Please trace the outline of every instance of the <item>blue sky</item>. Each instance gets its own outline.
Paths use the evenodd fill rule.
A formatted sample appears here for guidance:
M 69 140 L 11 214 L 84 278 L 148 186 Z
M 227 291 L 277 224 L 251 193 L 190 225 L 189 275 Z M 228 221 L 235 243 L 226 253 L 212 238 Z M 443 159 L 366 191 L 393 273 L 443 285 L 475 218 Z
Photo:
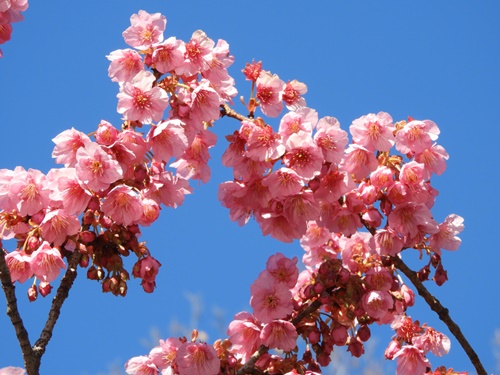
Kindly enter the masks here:
M 500 261 L 497 236 L 496 199 L 500 191 L 498 161 L 500 77 L 500 4 L 496 1 L 418 1 L 286 2 L 252 1 L 175 1 L 91 0 L 83 2 L 55 0 L 48 2 L 31 2 L 24 21 L 14 25 L 13 40 L 1 46 L 5 56 L 0 61 L 1 168 L 13 169 L 17 165 L 46 171 L 55 166 L 50 156 L 53 146 L 50 139 L 71 126 L 87 133 L 93 131 L 102 118 L 118 125 L 121 118 L 116 112 L 118 86 L 107 78 L 108 60 L 104 57 L 115 49 L 126 48 L 120 33 L 129 25 L 129 17 L 141 9 L 165 14 L 168 21 L 165 35 L 188 40 L 194 30 L 201 29 L 213 39 L 223 38 L 229 43 L 236 62 L 229 72 L 236 78 L 239 94 L 248 97 L 250 88 L 239 72 L 249 60 L 262 60 L 264 67 L 286 80 L 298 79 L 308 85 L 307 103 L 322 116 L 336 116 L 346 131 L 353 120 L 369 112 L 387 111 L 397 120 L 408 117 L 434 120 L 441 129 L 439 143 L 451 154 L 446 173 L 432 181 L 440 193 L 433 212 L 439 222 L 452 212 L 466 218 L 461 247 L 456 253 L 445 252 L 443 259 L 450 280 L 440 288 L 430 286 L 465 333 L 490 373 L 498 370 L 493 351 L 494 330 L 500 328 L 498 316 L 500 309 L 497 272 Z M 214 129 L 220 140 L 212 153 L 212 180 L 206 185 L 196 186 L 195 191 L 178 210 L 163 210 L 161 219 L 142 233 L 154 256 L 163 264 L 154 294 L 145 294 L 137 281 L 131 281 L 126 299 L 102 294 L 97 283 L 87 280 L 82 270 L 62 313 L 42 363 L 42 374 L 71 373 L 81 375 L 109 374 L 114 364 L 120 367 L 129 357 L 147 353 L 151 347 L 143 344 L 153 330 L 166 339 L 173 319 L 191 329 L 191 306 L 187 294 L 199 296 L 203 308 L 196 327 L 207 332 L 211 341 L 221 336 L 219 321 L 229 323 L 235 313 L 248 308 L 249 286 L 264 266 L 269 255 L 280 250 L 288 256 L 303 255 L 299 244 L 285 245 L 262 235 L 255 222 L 241 228 L 229 220 L 228 212 L 217 200 L 217 184 L 230 178 L 231 172 L 221 165 L 220 158 L 226 146 L 224 135 L 234 132 L 239 123 L 224 119 Z M 33 341 L 39 335 L 50 301 L 49 297 L 29 304 L 24 296 L 28 285 L 18 286 L 20 309 Z M 0 316 L 0 367 L 23 364 L 13 329 L 4 314 Z M 454 339 L 451 354 L 440 359 L 430 358 L 433 366 L 442 364 L 463 371 L 474 370 Z M 421 299 L 409 314 L 447 332 Z M 382 352 L 391 334 L 389 328 L 376 329 L 378 352 Z M 214 310 L 222 313 L 218 319 L 214 315 Z

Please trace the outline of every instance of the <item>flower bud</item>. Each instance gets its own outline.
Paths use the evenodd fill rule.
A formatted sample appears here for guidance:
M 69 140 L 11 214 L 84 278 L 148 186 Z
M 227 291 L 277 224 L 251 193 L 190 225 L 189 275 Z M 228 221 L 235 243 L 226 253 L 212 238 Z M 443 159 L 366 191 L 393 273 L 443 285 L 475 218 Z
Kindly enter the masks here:
M 371 336 L 370 327 L 369 329 L 368 325 L 361 325 L 357 332 L 357 338 L 363 342 L 366 342 Z
M 51 293 L 52 287 L 49 283 L 44 282 L 40 282 L 39 287 L 40 288 L 38 288 L 42 297 L 44 297 Z
M 38 293 L 36 285 L 32 285 L 28 290 L 28 298 L 30 302 L 32 302 L 36 300 L 38 295 Z

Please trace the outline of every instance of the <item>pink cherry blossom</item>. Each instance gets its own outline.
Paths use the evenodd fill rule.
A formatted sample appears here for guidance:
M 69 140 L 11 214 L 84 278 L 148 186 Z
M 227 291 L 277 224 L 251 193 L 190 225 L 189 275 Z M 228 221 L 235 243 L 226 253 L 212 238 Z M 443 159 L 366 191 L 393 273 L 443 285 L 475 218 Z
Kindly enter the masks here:
M 284 283 L 287 287 L 292 288 L 294 287 L 297 281 L 298 275 L 298 269 L 296 265 L 298 260 L 297 257 L 290 259 L 286 257 L 281 253 L 276 253 L 268 258 L 266 265 L 266 270 L 275 281 L 279 283 Z
M 94 143 L 90 143 L 84 147 L 79 148 L 76 155 L 77 163 L 75 167 L 77 177 L 83 186 L 96 191 L 107 189 L 111 184 L 122 177 L 122 169 L 116 160 L 114 159 L 98 145 Z
M 439 231 L 438 225 L 432 217 L 430 210 L 424 204 L 404 203 L 398 206 L 388 215 L 388 222 L 390 227 L 403 235 L 408 235 L 412 237 L 416 236 L 419 232 L 421 230 L 427 233 L 434 234 Z
M 319 216 L 320 210 L 319 203 L 315 200 L 314 196 L 310 190 L 306 190 L 294 195 L 285 197 L 282 202 L 283 206 L 283 213 L 291 224 L 299 229 L 300 233 L 300 237 L 304 234 L 307 228 L 307 222 L 316 218 Z
M 256 89 L 257 91 L 256 96 L 259 100 L 261 110 L 266 116 L 273 117 L 277 117 L 281 112 L 283 108 L 282 95 L 286 85 L 277 75 L 272 75 L 266 71 L 262 71 L 259 76 L 256 82 Z
M 370 151 L 389 151 L 394 144 L 394 134 L 393 136 L 394 127 L 392 118 L 388 113 L 380 112 L 377 114 L 369 114 L 354 120 L 349 129 L 353 138 L 353 143 L 360 145 Z
M 312 248 L 320 247 L 321 246 L 331 239 L 331 234 L 328 229 L 318 225 L 315 221 L 309 221 L 307 224 L 307 230 L 300 240 L 300 244 L 303 249 L 310 252 Z
M 302 97 L 307 91 L 307 86 L 303 83 L 296 80 L 292 80 L 287 83 L 283 92 L 282 98 L 286 105 L 289 110 L 296 110 L 302 107 L 305 107 L 306 105 L 305 99 Z
M 145 191 L 144 194 L 158 203 L 169 207 L 176 208 L 184 203 L 184 198 L 186 194 L 190 194 L 192 190 L 187 180 L 178 176 L 174 176 L 170 171 L 165 171 L 161 173 L 153 175 L 152 182 Z
M 270 348 L 274 348 L 279 349 L 285 351 L 290 351 L 295 348 L 298 335 L 295 326 L 291 322 L 282 320 L 274 320 L 264 325 L 260 335 L 263 344 Z
M 189 42 L 185 44 L 184 61 L 182 65 L 175 68 L 175 73 L 179 75 L 191 76 L 199 72 L 205 71 L 209 69 L 213 58 L 213 49 L 215 44 L 213 40 L 208 37 L 205 32 L 198 30 L 193 33 Z
M 240 312 L 234 316 L 234 320 L 229 325 L 227 333 L 234 349 L 242 356 L 242 361 L 246 362 L 262 343 L 260 336 L 261 326 L 249 312 Z
M 60 273 L 60 269 L 65 269 L 66 266 L 58 249 L 56 248 L 52 248 L 48 242 L 44 241 L 40 247 L 31 255 L 31 269 L 36 277 L 42 281 L 49 283 L 56 279 Z
M 154 75 L 148 71 L 140 71 L 130 82 L 126 82 L 121 85 L 120 91 L 117 95 L 118 100 L 117 112 L 123 114 L 124 118 L 128 120 L 139 121 L 145 123 L 157 122 L 161 120 L 164 112 L 168 105 L 168 94 L 161 88 L 157 87 L 153 87 L 153 83 L 156 79 Z
M 291 195 L 298 194 L 302 189 L 304 185 L 304 181 L 293 169 L 287 168 L 281 168 L 273 172 L 265 177 L 262 181 L 262 185 L 267 186 L 272 197 L 274 198 L 279 197 L 283 197 Z
M 152 349 L 149 354 L 149 357 L 159 370 L 163 370 L 167 369 L 175 364 L 175 360 L 177 355 L 177 349 L 183 344 L 180 340 L 176 338 L 169 338 L 166 340 L 159 340 L 160 345 Z
M 106 58 L 111 61 L 108 71 L 108 75 L 113 82 L 124 82 L 131 81 L 140 71 L 144 70 L 144 64 L 139 53 L 130 49 L 126 49 L 122 50 L 116 50 L 110 53 Z
M 399 236 L 390 228 L 386 229 L 378 229 L 374 237 L 376 248 L 377 253 L 381 256 L 389 255 L 391 256 L 395 256 L 402 250 L 403 246 L 403 242 Z
M 354 178 L 359 180 L 364 178 L 368 176 L 372 172 L 376 170 L 378 166 L 378 162 L 376 158 L 372 152 L 365 148 L 359 145 L 351 144 L 346 150 L 346 154 L 340 165 L 340 168 L 348 172 L 354 176 Z
M 433 173 L 440 175 L 444 172 L 446 168 L 446 164 L 445 160 L 448 160 L 449 156 L 443 147 L 439 145 L 434 144 L 429 148 L 427 148 L 420 152 L 415 155 L 415 159 L 418 163 L 422 163 L 424 166 L 424 170 L 423 179 L 430 179 Z
M 285 142 L 291 134 L 297 133 L 301 131 L 308 133 L 312 136 L 312 132 L 318 121 L 318 115 L 316 111 L 312 109 L 303 107 L 296 111 L 285 114 L 280 121 L 279 132 Z
M 9 366 L 0 369 L 0 375 L 25 375 L 26 373 L 24 369 L 22 368 L 15 367 L 11 366 Z
M 423 355 L 422 351 L 414 346 L 408 345 L 404 345 L 398 352 L 394 354 L 393 359 L 397 359 L 396 375 L 420 375 L 425 374 L 427 368 L 430 367 L 430 363 L 427 358 Z
M 442 333 L 437 331 L 430 327 L 427 327 L 426 330 L 422 335 L 414 337 L 412 340 L 412 344 L 421 350 L 426 354 L 429 350 L 435 355 L 439 357 L 449 353 L 450 348 L 451 344 L 450 340 L 447 336 Z
M 290 290 L 285 284 L 277 283 L 270 277 L 264 274 L 261 274 L 250 287 L 251 295 L 250 304 L 254 310 L 254 315 L 261 323 L 267 323 L 274 319 L 281 319 L 287 316 L 292 312 L 293 308 L 291 301 L 292 296 Z
M 79 215 L 85 210 L 92 196 L 89 191 L 85 190 L 80 184 L 77 177 L 75 168 L 61 168 L 59 169 L 51 170 L 47 176 L 50 181 L 50 185 L 51 189 L 50 198 L 53 201 L 61 202 L 63 208 L 66 213 Z M 55 205 L 51 202 L 51 206 Z
M 355 188 L 355 184 L 351 177 L 347 172 L 338 170 L 336 166 L 333 163 L 329 168 L 327 173 L 320 177 L 318 188 L 314 192 L 316 199 L 326 202 L 331 203 L 338 201 L 338 199 L 349 191 Z
M 215 90 L 210 86 L 210 82 L 206 79 L 202 79 L 193 91 L 191 95 L 190 110 L 189 117 L 194 123 L 199 124 L 197 128 L 201 130 L 203 127 L 203 122 L 209 122 L 212 120 L 218 119 L 220 115 L 220 105 L 221 101 L 219 96 Z
M 153 151 L 155 159 L 167 161 L 171 158 L 181 156 L 188 146 L 188 142 L 183 125 L 183 122 L 179 119 L 173 119 L 161 122 L 156 126 L 152 126 L 147 136 L 147 140 Z
M 117 141 L 120 132 L 107 121 L 101 120 L 98 126 L 98 128 L 95 134 L 96 141 L 101 145 L 110 146 Z
M 18 169 L 10 181 L 9 187 L 10 201 L 16 204 L 19 214 L 23 216 L 35 214 L 49 205 L 50 201 L 50 190 L 44 174 L 38 170 L 30 169 L 27 171 Z
M 461 243 L 461 239 L 457 236 L 464 228 L 463 223 L 464 219 L 458 215 L 452 214 L 447 217 L 443 223 L 439 224 L 439 232 L 434 234 L 430 238 L 430 246 L 432 250 L 438 254 L 442 254 L 441 253 L 440 249 L 443 249 L 453 251 L 457 250 Z
M 373 290 L 384 291 L 389 291 L 392 287 L 393 281 L 392 274 L 384 267 L 377 266 L 370 269 L 366 272 L 365 280 L 369 288 Z
M 143 10 L 140 10 L 137 14 L 131 15 L 130 20 L 131 26 L 124 31 L 122 35 L 127 44 L 138 49 L 146 49 L 156 43 L 163 41 L 163 33 L 166 27 L 166 18 L 159 13 L 150 14 Z
M 124 185 L 118 185 L 111 190 L 106 196 L 103 204 L 102 205 L 102 210 L 105 215 L 109 217 L 118 224 L 129 225 L 136 223 L 140 220 L 143 214 L 143 209 L 141 199 L 135 190 L 128 186 Z
M 387 311 L 393 308 L 394 302 L 392 296 L 386 291 L 373 290 L 368 292 L 363 296 L 362 301 L 363 307 L 366 311 L 372 318 L 378 319 L 382 319 L 391 314 Z
M 206 343 L 202 343 L 186 342 L 180 346 L 177 352 L 176 363 L 177 361 L 178 369 L 180 375 L 217 375 L 220 370 L 220 361 L 214 348 Z
M 423 180 L 424 169 L 424 165 L 419 163 L 415 161 L 411 161 L 403 165 L 400 171 L 399 180 L 404 184 L 410 186 L 420 184 Z
M 158 369 L 151 359 L 147 356 L 138 356 L 130 359 L 126 362 L 125 366 L 125 370 L 127 374 L 132 375 L 158 375 L 159 373 Z
M 249 134 L 247 141 L 247 147 L 246 156 L 254 160 L 261 161 L 279 159 L 285 152 L 285 147 L 281 138 L 281 136 L 273 131 L 271 126 L 244 121 L 242 121 L 242 132 L 245 127 Z
M 170 72 L 174 70 L 178 67 L 182 65 L 184 61 L 184 57 L 185 49 L 184 44 L 181 40 L 177 40 L 175 37 L 171 37 L 161 43 L 155 45 L 152 56 L 152 62 L 155 68 L 161 73 L 165 73 Z
M 325 161 L 333 163 L 339 163 L 343 156 L 345 147 L 348 143 L 347 132 L 346 132 L 340 128 L 340 124 L 336 118 L 332 117 L 323 117 L 318 122 L 316 128 L 317 130 L 314 136 L 314 141 L 322 151 Z
M 138 223 L 142 226 L 150 226 L 153 222 L 157 220 L 160 214 L 160 207 L 157 202 L 152 199 L 144 198 L 141 202 L 143 210 L 143 213 Z
M 373 237 L 370 233 L 362 232 L 357 232 L 346 240 L 345 244 L 342 249 L 342 261 L 346 268 L 353 273 L 361 271 L 362 272 L 366 270 L 364 264 L 375 251 L 375 245 Z
M 80 223 L 77 217 L 72 214 L 68 214 L 63 210 L 58 209 L 47 212 L 43 220 L 40 225 L 40 228 L 44 239 L 55 246 L 61 246 L 65 241 L 67 236 L 76 235 L 80 230 Z
M 73 167 L 76 163 L 76 154 L 79 148 L 84 147 L 91 142 L 90 138 L 82 132 L 78 131 L 73 128 L 64 131 L 51 140 L 55 143 L 55 147 L 52 153 L 52 157 L 56 159 L 56 163 L 65 165 L 65 167 Z
M 370 183 L 374 186 L 379 190 L 381 190 L 385 188 L 389 188 L 394 182 L 394 172 L 389 168 L 383 165 L 379 165 L 376 170 L 371 173 L 370 178 Z
M 298 175 L 305 179 L 311 179 L 320 174 L 323 161 L 323 157 L 321 151 L 312 141 L 308 136 L 307 133 L 299 132 L 291 135 L 288 139 L 285 146 L 286 146 L 287 152 L 284 157 L 283 160 L 286 166 L 296 171 Z
M 5 257 L 6 263 L 8 267 L 11 276 L 11 280 L 14 284 L 15 280 L 23 284 L 28 278 L 32 277 L 33 274 L 30 263 L 32 258 L 23 251 L 16 250 L 9 253 Z
M 430 120 L 418 121 L 420 120 L 414 120 L 409 122 L 400 130 L 396 134 L 396 149 L 402 153 L 406 154 L 411 152 L 416 153 L 420 153 L 431 147 L 433 141 L 437 140 L 440 131 L 436 124 Z

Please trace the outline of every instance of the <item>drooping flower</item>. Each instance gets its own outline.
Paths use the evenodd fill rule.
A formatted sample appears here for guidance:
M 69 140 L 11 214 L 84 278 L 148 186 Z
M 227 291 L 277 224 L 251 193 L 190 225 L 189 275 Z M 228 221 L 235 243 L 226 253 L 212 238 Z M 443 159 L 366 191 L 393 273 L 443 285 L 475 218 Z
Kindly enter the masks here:
M 463 223 L 464 219 L 458 215 L 452 214 L 447 217 L 443 223 L 439 224 L 439 232 L 434 234 L 430 238 L 430 246 L 432 250 L 438 254 L 442 254 L 441 253 L 440 249 L 443 249 L 453 251 L 457 250 L 461 243 L 461 239 L 457 236 L 464 228 Z
M 143 214 L 143 208 L 141 200 L 137 192 L 127 185 L 116 185 L 106 196 L 102 208 L 103 213 L 117 223 L 125 226 L 136 223 L 140 220 Z
M 220 360 L 217 355 L 217 353 L 213 347 L 204 343 L 186 342 L 180 346 L 177 352 L 176 360 L 179 372 L 180 375 L 217 375 L 220 370 Z
M 11 280 L 13 283 L 16 281 L 23 283 L 29 278 L 33 275 L 30 264 L 32 258 L 23 251 L 16 250 L 9 253 L 5 256 L 6 263 L 8 267 L 11 276 Z
M 60 208 L 55 210 L 51 210 L 46 213 L 44 218 L 40 225 L 44 239 L 55 246 L 61 246 L 65 241 L 67 236 L 70 236 L 78 233 L 80 229 L 80 223 L 77 217 L 72 214 L 69 214 Z
M 61 269 L 67 268 L 58 249 L 52 248 L 48 242 L 44 241 L 40 247 L 33 253 L 32 253 L 30 266 L 35 276 L 42 281 L 49 283 L 57 278 Z
M 125 370 L 127 374 L 132 375 L 158 375 L 159 373 L 158 369 L 151 359 L 147 356 L 138 356 L 130 359 L 126 362 L 125 366 Z
M 236 350 L 236 352 L 242 356 L 242 361 L 246 362 L 257 349 L 262 342 L 260 337 L 261 327 L 260 325 L 250 313 L 246 312 L 240 312 L 234 316 L 234 320 L 229 325 L 227 332 L 230 340 L 233 345 L 232 348 Z
M 410 345 L 404 345 L 398 352 L 394 354 L 393 359 L 397 359 L 396 375 L 420 375 L 425 374 L 427 367 L 430 367 L 430 363 L 428 359 L 423 355 L 422 351 L 414 346 Z
M 296 347 L 297 343 L 297 339 L 298 335 L 295 326 L 291 322 L 283 320 L 274 320 L 264 325 L 260 335 L 263 344 L 270 348 L 274 348 L 279 349 L 285 351 L 290 351 Z

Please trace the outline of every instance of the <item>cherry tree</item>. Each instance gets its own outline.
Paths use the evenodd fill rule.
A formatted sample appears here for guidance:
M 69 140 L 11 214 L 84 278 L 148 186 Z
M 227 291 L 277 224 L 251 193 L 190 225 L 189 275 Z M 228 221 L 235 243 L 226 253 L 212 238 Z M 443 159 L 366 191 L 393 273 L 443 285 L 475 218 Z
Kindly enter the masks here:
M 232 179 L 219 185 L 219 199 L 232 221 L 242 226 L 254 219 L 264 235 L 286 243 L 297 241 L 304 250 L 303 258 L 289 257 L 280 252 L 272 254 L 250 287 L 250 310 L 236 314 L 227 329 L 227 336 L 213 342 L 200 341 L 196 329 L 190 337 L 171 337 L 161 341 L 148 353 L 131 358 L 124 366 L 128 374 L 214 375 L 219 374 L 318 374 L 330 364 L 332 351 L 342 348 L 355 357 L 362 356 L 373 325 L 388 325 L 395 333 L 385 352 L 385 359 L 397 361 L 397 374 L 463 374 L 452 369 L 433 366 L 426 355 L 444 356 L 450 349 L 449 333 L 455 336 L 479 374 L 487 374 L 477 355 L 446 308 L 428 290 L 427 284 L 443 285 L 448 279 L 442 252 L 458 250 L 464 219 L 452 213 L 439 223 L 431 213 L 438 194 L 430 180 L 444 173 L 449 155 L 439 142 L 440 128 L 431 119 L 395 119 L 387 112 L 369 113 L 353 121 L 346 131 L 335 117 L 321 116 L 307 105 L 307 84 L 294 80 L 284 81 L 261 61 L 247 62 L 240 77 L 232 77 L 227 70 L 235 62 L 226 40 L 213 40 L 199 29 L 186 41 L 166 35 L 166 16 L 141 10 L 130 17 L 130 26 L 122 33 L 126 47 L 108 53 L 110 79 L 117 84 L 117 110 L 123 121 L 115 125 L 103 119 L 90 135 L 71 128 L 54 137 L 53 159 L 61 166 L 46 173 L 21 167 L 0 170 L 0 223 L 3 242 L 15 242 L 15 250 L 3 250 L 0 259 L 0 275 L 8 306 L 7 312 L 16 332 L 28 374 L 36 374 L 62 308 L 78 272 L 99 283 L 103 292 L 126 298 L 130 280 L 138 278 L 145 293 L 154 293 L 161 265 L 154 249 L 147 248 L 140 229 L 155 223 L 163 209 L 176 208 L 201 186 L 189 182 L 208 183 L 212 174 L 208 163 L 216 138 L 212 130 L 220 118 L 231 118 L 235 125 L 226 138 L 229 143 L 221 163 L 232 170 Z M 54 295 L 50 313 L 40 337 L 31 343 L 17 307 L 15 285 L 30 281 L 28 300 Z M 406 313 L 418 293 L 446 325 L 450 333 L 440 332 Z M 10 39 L 11 23 L 21 20 L 28 2 L 0 1 L 2 42 Z M 420 253 L 420 269 L 412 270 L 404 261 L 408 252 Z M 248 93 L 235 86 L 244 79 L 249 87 Z M 127 268 L 127 257 L 134 258 L 133 267 Z M 234 109 L 240 99 L 243 110 Z M 25 370 L 9 368 L 6 373 Z M 270 125 L 274 118 L 279 126 Z

